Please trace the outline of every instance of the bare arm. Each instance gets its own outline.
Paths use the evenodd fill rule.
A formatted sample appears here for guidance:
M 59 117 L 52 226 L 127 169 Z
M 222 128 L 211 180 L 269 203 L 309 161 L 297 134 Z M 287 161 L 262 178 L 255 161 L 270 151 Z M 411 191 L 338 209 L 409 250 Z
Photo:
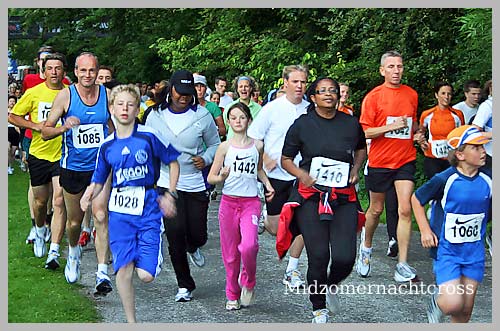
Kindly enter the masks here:
M 310 176 L 309 175 L 305 170 L 300 168 L 295 165 L 292 158 L 282 155 L 281 158 L 281 162 L 283 169 L 287 171 L 289 173 L 294 176 L 303 184 L 307 187 L 313 186 L 316 181 L 316 179 Z
M 407 127 L 407 120 L 408 120 L 406 116 L 401 116 L 396 119 L 393 123 L 379 127 L 375 127 L 366 129 L 365 132 L 365 137 L 368 139 L 376 138 L 390 131 L 397 130 L 402 128 Z
M 430 226 L 426 215 L 424 206 L 422 206 L 414 193 L 411 198 L 411 203 L 414 215 L 421 234 L 421 243 L 424 248 L 436 247 L 438 245 L 438 241 L 437 237 L 433 232 Z
M 169 183 L 169 187 L 170 191 L 176 191 L 176 188 L 179 176 L 180 170 L 179 164 L 177 160 L 173 161 L 169 164 L 169 178 L 170 182 Z
M 221 136 L 225 136 L 227 133 L 226 126 L 225 128 L 224 122 L 222 116 L 217 116 L 219 117 L 215 118 L 215 122 L 218 129 L 219 135 Z
M 86 211 L 90 205 L 94 197 L 98 196 L 100 192 L 101 192 L 103 188 L 103 184 L 95 183 L 91 183 L 87 188 L 83 195 L 82 196 L 80 202 L 80 206 L 82 210 L 82 211 Z
M 264 170 L 263 169 L 263 143 L 259 141 L 256 141 L 256 145 L 259 152 L 259 159 L 257 168 L 258 170 L 257 174 L 258 178 L 263 184 L 265 187 L 267 192 L 265 193 L 266 199 L 266 201 L 271 201 L 274 196 L 275 192 Z
M 362 166 L 364 161 L 365 161 L 367 154 L 367 150 L 366 148 L 367 147 L 354 151 L 354 163 L 352 168 L 350 172 L 349 184 L 356 184 L 359 180 L 359 171 Z
M 223 167 L 224 158 L 227 152 L 227 142 L 222 142 L 219 146 L 216 151 L 215 157 L 209 172 L 207 179 L 208 183 L 213 185 L 224 182 L 228 176 L 230 171 L 230 166 Z
M 43 140 L 47 140 L 52 139 L 60 135 L 69 130 L 80 123 L 78 118 L 73 116 L 67 119 L 64 125 L 59 127 L 55 127 L 60 118 L 62 118 L 66 112 L 69 104 L 69 89 L 66 88 L 59 92 L 54 100 L 51 110 L 48 117 L 43 126 L 41 132 L 41 136 Z
M 34 131 L 40 132 L 44 124 L 44 122 L 37 123 L 27 120 L 22 116 L 17 115 L 10 113 L 8 116 L 8 121 L 9 123 L 14 125 L 17 127 L 30 129 Z

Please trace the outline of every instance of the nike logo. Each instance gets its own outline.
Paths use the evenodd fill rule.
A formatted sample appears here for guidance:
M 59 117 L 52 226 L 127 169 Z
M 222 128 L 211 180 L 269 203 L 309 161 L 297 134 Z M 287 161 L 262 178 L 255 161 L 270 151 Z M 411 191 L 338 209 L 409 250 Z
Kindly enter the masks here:
M 321 166 L 322 167 L 328 167 L 337 165 L 338 164 L 333 164 L 323 163 L 322 161 Z
M 84 129 L 79 128 L 79 133 L 84 133 L 95 128 L 91 127 L 90 128 Z
M 49 106 L 45 105 L 44 108 L 46 110 L 51 110 L 51 105 Z
M 460 221 L 459 222 L 458 217 L 455 222 L 458 226 L 459 225 L 465 224 L 471 221 L 473 221 L 477 218 L 475 217 L 464 221 Z
M 236 160 L 240 161 L 238 160 L 243 160 L 251 157 L 251 155 L 244 157 L 240 158 L 237 154 L 236 159 Z

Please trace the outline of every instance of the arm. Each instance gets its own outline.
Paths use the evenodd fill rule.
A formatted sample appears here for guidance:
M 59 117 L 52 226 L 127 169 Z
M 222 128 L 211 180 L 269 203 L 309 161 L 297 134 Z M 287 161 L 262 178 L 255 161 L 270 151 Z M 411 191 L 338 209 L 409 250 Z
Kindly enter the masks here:
M 193 162 L 195 166 L 198 170 L 202 170 L 206 165 L 212 164 L 217 148 L 220 144 L 220 139 L 214 122 L 211 116 L 207 111 L 207 116 L 203 119 L 205 126 L 203 133 L 203 140 L 206 146 L 205 152 L 200 156 L 196 156 L 192 157 Z
M 365 160 L 367 155 L 367 151 L 366 146 L 365 148 L 359 149 L 354 152 L 354 157 L 353 166 L 351 169 L 350 173 L 349 184 L 354 184 L 358 183 L 359 179 L 359 171 L 363 164 Z
M 393 123 L 379 127 L 375 127 L 367 128 L 365 131 L 365 135 L 367 139 L 371 139 L 376 138 L 390 131 L 396 130 L 407 127 L 407 122 L 408 118 L 405 116 L 399 116 Z
M 33 122 L 25 119 L 23 116 L 17 115 L 10 113 L 8 116 L 8 122 L 16 126 L 17 127 L 30 129 L 34 131 L 40 132 L 44 124 L 44 122 L 36 123 Z
M 169 163 L 169 181 L 170 179 L 169 185 L 170 189 L 162 195 L 158 196 L 157 201 L 162 212 L 165 217 L 169 218 L 175 217 L 177 212 L 176 207 L 176 195 L 177 197 L 176 191 L 176 187 L 179 176 L 179 171 L 180 169 L 177 160 L 175 160 Z M 173 194 L 169 193 L 173 191 Z
M 219 135 L 221 136 L 225 136 L 227 133 L 226 126 L 225 128 L 224 122 L 222 116 L 219 116 L 215 118 L 215 122 L 218 129 Z
M 176 160 L 169 163 L 169 185 L 170 191 L 176 191 L 176 188 L 179 176 L 180 170 L 179 164 L 177 160 Z
M 316 179 L 311 177 L 305 170 L 298 167 L 297 167 L 293 161 L 293 158 L 282 155 L 281 160 L 281 164 L 284 170 L 285 170 L 289 173 L 294 176 L 303 184 L 307 187 L 311 187 L 316 181 Z
M 436 247 L 438 245 L 438 241 L 437 237 L 433 232 L 430 226 L 426 215 L 424 205 L 423 207 L 414 192 L 411 198 L 411 203 L 414 215 L 418 226 L 421 233 L 421 243 L 424 248 Z
M 256 145 L 259 152 L 259 159 L 257 168 L 258 170 L 257 174 L 258 178 L 263 184 L 265 187 L 267 192 L 265 193 L 266 199 L 266 201 L 271 201 L 274 196 L 275 192 L 264 170 L 263 169 L 263 145 L 260 141 L 256 141 Z
M 227 150 L 227 142 L 221 143 L 216 152 L 215 157 L 209 172 L 207 179 L 208 183 L 214 185 L 219 183 L 223 183 L 228 176 L 230 172 L 230 166 L 223 167 L 224 160 Z
M 103 187 L 103 184 L 94 182 L 89 185 L 84 193 L 81 198 L 80 203 L 81 210 L 84 212 L 87 211 L 87 210 L 91 203 L 94 197 L 98 196 L 98 194 L 102 191 Z

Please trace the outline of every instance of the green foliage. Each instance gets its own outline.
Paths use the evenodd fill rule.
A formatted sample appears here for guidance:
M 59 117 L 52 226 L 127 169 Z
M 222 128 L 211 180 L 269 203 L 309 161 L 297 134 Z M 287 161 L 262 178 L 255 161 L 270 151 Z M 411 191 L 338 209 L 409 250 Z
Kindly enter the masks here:
M 52 272 L 43 268 L 45 260 L 33 256 L 32 245 L 25 245 L 25 239 L 31 226 L 27 201 L 27 193 L 29 177 L 16 166 L 14 175 L 9 175 L 8 180 L 8 323 L 40 323 L 97 322 L 101 320 L 92 300 L 83 295 L 83 286 L 77 284 L 71 285 L 66 282 L 64 275 L 64 267 Z M 63 252 L 65 245 L 60 248 Z M 63 266 L 65 261 L 61 259 Z

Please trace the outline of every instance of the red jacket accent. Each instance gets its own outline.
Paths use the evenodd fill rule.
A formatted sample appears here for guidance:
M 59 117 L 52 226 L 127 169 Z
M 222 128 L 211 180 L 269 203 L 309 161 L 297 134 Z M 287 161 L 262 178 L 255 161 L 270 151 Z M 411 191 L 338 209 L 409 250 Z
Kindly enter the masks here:
M 298 228 L 293 221 L 294 209 L 302 204 L 306 200 L 315 195 L 320 194 L 320 199 L 318 206 L 318 213 L 321 219 L 327 220 L 332 218 L 335 206 L 338 204 L 338 193 L 347 196 L 347 201 L 352 202 L 358 201 L 354 186 L 340 189 L 331 188 L 328 192 L 324 192 L 312 187 L 306 187 L 300 182 L 298 189 L 294 188 L 288 200 L 283 206 L 280 215 L 276 240 L 276 248 L 279 258 L 282 259 L 286 254 L 292 242 L 294 237 L 300 234 Z M 364 224 L 364 213 L 358 202 L 358 232 L 360 228 L 360 221 Z M 359 212 L 360 208 L 362 215 L 362 220 L 360 219 Z

